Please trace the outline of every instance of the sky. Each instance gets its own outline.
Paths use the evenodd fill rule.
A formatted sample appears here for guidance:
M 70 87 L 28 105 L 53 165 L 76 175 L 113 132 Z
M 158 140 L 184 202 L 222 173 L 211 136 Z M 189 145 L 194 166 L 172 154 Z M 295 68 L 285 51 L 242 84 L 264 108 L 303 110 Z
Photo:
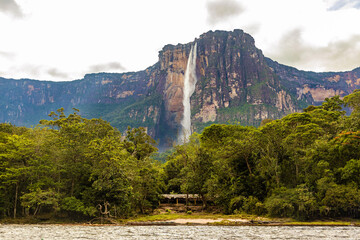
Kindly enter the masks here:
M 317 71 L 348 71 L 360 66 L 360 0 L 130 0 L 0 0 L 0 77 L 20 79 L 25 78 L 56 81 L 68 81 L 82 78 L 86 73 L 107 72 L 126 72 L 144 70 L 158 61 L 158 52 L 167 44 L 189 43 L 210 30 L 228 30 L 241 29 L 253 36 L 257 47 L 263 51 L 264 55 L 280 63 L 295 67 L 302 70 Z

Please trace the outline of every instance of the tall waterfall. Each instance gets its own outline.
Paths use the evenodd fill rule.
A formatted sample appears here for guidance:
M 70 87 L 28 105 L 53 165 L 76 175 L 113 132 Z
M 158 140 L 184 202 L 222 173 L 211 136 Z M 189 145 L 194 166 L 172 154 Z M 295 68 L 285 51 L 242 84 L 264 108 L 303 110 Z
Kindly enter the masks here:
M 190 98 L 193 93 L 194 93 L 197 80 L 196 75 L 196 67 L 197 47 L 197 43 L 195 43 L 191 48 L 188 60 L 184 78 L 183 101 L 184 110 L 183 114 L 183 118 L 181 122 L 182 129 L 178 137 L 178 143 L 180 144 L 185 143 L 188 141 L 191 134 L 191 113 Z

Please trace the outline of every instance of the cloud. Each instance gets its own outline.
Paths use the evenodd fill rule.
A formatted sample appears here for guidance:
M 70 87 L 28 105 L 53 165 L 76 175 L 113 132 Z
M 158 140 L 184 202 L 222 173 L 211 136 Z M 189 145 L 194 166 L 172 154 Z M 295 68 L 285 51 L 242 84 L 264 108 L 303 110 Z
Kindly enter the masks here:
M 63 72 L 62 72 L 55 68 L 51 68 L 47 70 L 47 74 L 48 74 L 53 77 L 58 78 L 64 78 L 64 79 L 69 77 L 69 75 Z
M 30 76 L 35 78 L 39 76 L 42 68 L 43 67 L 31 64 L 22 64 L 24 65 L 19 65 L 11 67 L 9 70 L 9 72 L 15 72 L 20 75 Z
M 356 9 L 360 9 L 360 1 L 358 1 L 358 2 L 354 4 L 354 6 Z
M 343 9 L 352 8 L 360 9 L 360 0 L 336 0 L 335 2 L 331 4 L 331 6 L 327 9 L 330 11 L 335 11 Z
M 30 64 L 21 64 L 23 65 L 19 65 L 11 67 L 10 67 L 8 72 L 11 73 L 16 73 L 9 76 L 11 78 L 15 77 L 13 75 L 17 76 L 19 78 L 27 78 L 47 80 L 59 79 L 64 80 L 72 80 L 70 79 L 69 78 L 69 74 L 68 74 L 57 69 L 53 67 L 48 67 L 40 65 Z
M 225 21 L 231 18 L 239 15 L 244 12 L 244 7 L 239 3 L 234 0 L 211 0 L 213 1 L 208 1 L 206 5 L 208 16 L 208 23 L 212 25 L 216 24 L 220 22 Z
M 9 14 L 16 18 L 20 18 L 24 16 L 24 15 L 20 7 L 16 2 L 15 0 L 0 0 L 0 12 L 5 12 L 3 13 Z
M 243 30 L 252 35 L 254 35 L 260 31 L 261 27 L 262 27 L 260 23 L 254 23 L 246 25 L 243 28 Z
M 108 62 L 110 63 L 100 64 L 90 66 L 89 71 L 92 72 L 98 72 L 115 71 L 122 71 L 126 70 L 120 63 L 116 62 Z
M 336 71 L 351 70 L 360 66 L 360 35 L 353 35 L 343 40 L 329 42 L 326 46 L 316 46 L 306 43 L 302 38 L 302 29 L 295 29 L 283 36 L 278 45 L 273 48 L 276 52 L 269 54 L 271 58 L 282 63 L 300 68 L 305 70 L 322 71 Z
M 10 52 L 0 51 L 0 56 L 4 58 L 11 59 L 15 59 L 13 58 L 17 55 L 14 53 Z

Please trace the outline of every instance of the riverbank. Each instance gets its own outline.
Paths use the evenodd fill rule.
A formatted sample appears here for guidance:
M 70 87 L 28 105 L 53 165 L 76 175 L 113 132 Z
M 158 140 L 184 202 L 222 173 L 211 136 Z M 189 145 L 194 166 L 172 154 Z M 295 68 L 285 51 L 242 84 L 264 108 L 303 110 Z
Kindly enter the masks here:
M 51 218 L 43 216 L 12 219 L 1 219 L 0 224 L 44 224 L 67 225 L 87 225 L 91 226 L 104 225 L 119 225 L 142 226 L 152 225 L 159 226 L 190 225 L 230 226 L 360 226 L 360 219 L 354 219 L 341 218 L 337 219 L 325 219 L 310 221 L 304 221 L 300 222 L 290 218 L 272 218 L 253 215 L 243 214 L 230 215 L 202 213 L 191 214 L 173 213 L 163 213 L 165 214 L 147 215 L 134 217 L 126 219 L 118 218 L 104 219 L 96 219 L 79 221 L 75 221 L 68 219 L 62 219 L 51 217 Z
M 179 214 L 163 214 L 159 215 L 155 215 L 137 218 L 130 220 L 125 223 L 128 225 L 206 225 L 229 226 L 360 226 L 360 220 L 356 219 L 325 219 L 313 221 L 306 221 L 300 222 L 290 218 L 273 218 L 242 214 L 234 215 L 212 214 L 183 215 Z

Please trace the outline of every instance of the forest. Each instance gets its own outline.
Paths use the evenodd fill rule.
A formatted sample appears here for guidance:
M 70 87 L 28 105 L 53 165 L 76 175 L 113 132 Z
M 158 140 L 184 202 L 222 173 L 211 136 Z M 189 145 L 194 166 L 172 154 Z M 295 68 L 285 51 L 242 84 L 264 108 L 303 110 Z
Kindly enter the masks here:
M 259 128 L 237 125 L 214 124 L 205 128 L 201 134 L 194 133 L 186 144 L 176 145 L 170 150 L 161 154 L 157 152 L 156 143 L 146 132 L 144 128 L 130 128 L 122 134 L 103 119 L 87 119 L 82 117 L 76 108 L 73 113 L 66 116 L 62 108 L 50 114 L 51 120 L 43 120 L 34 128 L 19 127 L 4 123 L 0 124 L 0 218 L 17 218 L 42 214 L 51 214 L 55 216 L 64 216 L 71 219 L 90 219 L 104 213 L 117 218 L 127 218 L 137 214 L 151 214 L 157 207 L 162 193 L 180 193 L 199 194 L 204 204 L 205 209 L 216 209 L 224 214 L 243 213 L 276 217 L 291 217 L 304 220 L 329 217 L 360 217 L 360 90 L 356 90 L 351 94 L 342 98 L 338 96 L 325 99 L 321 106 L 309 106 L 300 113 L 292 113 L 278 120 L 264 119 Z

